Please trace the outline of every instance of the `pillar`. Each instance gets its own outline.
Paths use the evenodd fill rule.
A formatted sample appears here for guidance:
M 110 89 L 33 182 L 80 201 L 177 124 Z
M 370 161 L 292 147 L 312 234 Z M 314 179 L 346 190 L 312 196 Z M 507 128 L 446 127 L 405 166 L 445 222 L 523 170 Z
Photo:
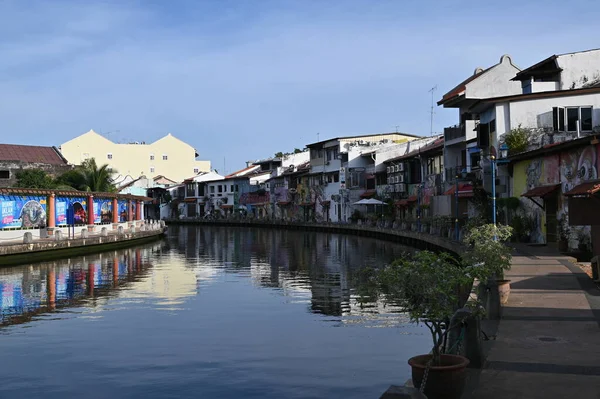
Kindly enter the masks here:
M 94 229 L 95 222 L 94 205 L 93 195 L 88 195 L 87 200 L 87 211 L 88 227 L 88 231 L 92 232 Z
M 47 197 L 47 232 L 48 236 L 53 236 L 56 225 L 55 194 L 53 193 Z
M 119 223 L 119 215 L 118 202 L 117 198 L 113 198 L 112 201 L 112 222 L 113 230 L 117 230 Z
M 132 227 L 133 225 L 133 221 L 134 217 L 133 212 L 133 203 L 129 198 L 127 201 L 127 219 L 129 227 Z
M 138 225 L 142 219 L 142 210 L 143 202 L 141 201 L 137 201 L 136 205 L 135 216 L 135 220 L 138 221 Z

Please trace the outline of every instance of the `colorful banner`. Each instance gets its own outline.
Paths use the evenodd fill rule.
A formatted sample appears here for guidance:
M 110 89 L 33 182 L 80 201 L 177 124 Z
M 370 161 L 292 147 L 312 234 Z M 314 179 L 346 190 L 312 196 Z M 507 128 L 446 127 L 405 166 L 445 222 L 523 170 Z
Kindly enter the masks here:
M 0 228 L 41 228 L 46 227 L 46 197 L 38 196 L 0 196 Z
M 69 206 L 69 199 L 62 197 L 55 197 L 55 215 L 56 225 L 58 226 L 67 224 L 67 210 Z
M 112 223 L 112 200 L 98 199 L 94 201 L 94 216 L 95 223 Z
M 127 222 L 127 201 L 125 200 L 120 200 L 119 202 L 118 200 L 119 220 L 121 222 Z

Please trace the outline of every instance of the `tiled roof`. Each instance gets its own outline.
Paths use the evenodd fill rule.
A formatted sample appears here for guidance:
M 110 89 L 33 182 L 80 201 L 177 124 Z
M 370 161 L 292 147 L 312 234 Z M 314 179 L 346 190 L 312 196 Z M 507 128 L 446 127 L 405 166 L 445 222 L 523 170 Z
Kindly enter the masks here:
M 550 185 L 547 185 L 535 187 L 520 196 L 530 198 L 534 197 L 538 197 L 542 198 L 552 193 L 556 190 L 562 185 L 560 184 L 554 184 Z
M 458 196 L 461 197 L 473 197 L 474 195 L 473 188 L 472 184 L 464 183 L 459 183 L 458 192 Z M 443 194 L 454 196 L 456 191 L 456 185 L 452 185 L 450 189 L 449 189 Z
M 54 147 L 19 145 L 5 144 L 0 144 L 0 161 L 18 161 L 30 163 L 39 163 L 57 165 L 63 165 L 67 164 L 67 160 L 63 158 L 55 147 Z
M 566 196 L 587 196 L 592 195 L 600 191 L 600 180 L 595 180 L 580 184 L 564 194 Z

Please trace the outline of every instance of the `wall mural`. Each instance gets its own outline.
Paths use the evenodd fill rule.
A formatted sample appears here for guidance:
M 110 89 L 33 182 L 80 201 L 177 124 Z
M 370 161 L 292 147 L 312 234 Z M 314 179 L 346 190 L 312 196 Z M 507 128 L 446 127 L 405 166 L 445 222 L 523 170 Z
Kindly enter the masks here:
M 32 228 L 45 227 L 47 222 L 46 217 L 46 197 L 36 196 L 0 196 L 0 228 Z
M 585 181 L 597 179 L 598 175 L 600 147 L 591 145 L 585 147 L 520 162 L 515 164 L 513 174 L 513 195 L 518 196 L 538 186 L 553 184 L 561 184 L 561 190 L 563 194 Z M 545 211 L 530 200 L 521 196 L 521 202 L 527 215 L 533 219 L 534 225 L 534 231 L 531 237 L 533 242 L 543 243 L 545 239 Z M 571 231 L 570 247 L 577 247 L 579 239 L 588 240 L 590 233 L 590 226 L 568 226 L 568 220 L 564 216 L 568 215 L 568 201 L 560 195 L 557 218 L 563 221 L 564 227 Z

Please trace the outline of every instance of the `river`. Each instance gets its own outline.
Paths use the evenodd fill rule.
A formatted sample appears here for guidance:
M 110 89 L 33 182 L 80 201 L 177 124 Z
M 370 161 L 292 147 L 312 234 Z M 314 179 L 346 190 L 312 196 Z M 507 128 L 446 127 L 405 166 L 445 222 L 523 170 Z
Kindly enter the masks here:
M 355 274 L 361 267 L 385 264 L 402 255 L 408 249 L 397 244 L 355 236 L 293 231 L 219 227 L 171 226 L 165 240 L 129 249 L 56 261 L 0 269 L 0 348 L 1 398 L 41 397 L 46 398 L 339 398 L 378 398 L 390 384 L 403 384 L 410 376 L 407 358 L 430 350 L 430 337 L 425 327 L 411 324 L 404 315 L 380 302 L 360 306 L 355 291 Z

